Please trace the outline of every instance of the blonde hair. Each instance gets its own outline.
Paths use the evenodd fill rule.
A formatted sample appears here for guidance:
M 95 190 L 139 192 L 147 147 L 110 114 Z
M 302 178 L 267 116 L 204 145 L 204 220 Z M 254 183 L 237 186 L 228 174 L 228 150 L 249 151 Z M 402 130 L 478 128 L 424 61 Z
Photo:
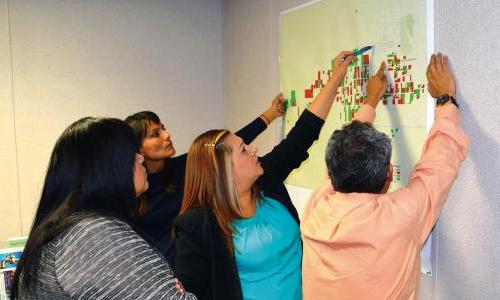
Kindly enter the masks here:
M 230 132 L 226 130 L 211 130 L 202 134 L 195 139 L 189 150 L 187 158 L 185 182 L 183 201 L 180 213 L 181 215 L 190 209 L 198 207 L 206 207 L 212 210 L 219 225 L 223 231 L 228 248 L 232 253 L 233 249 L 232 236 L 234 229 L 232 225 L 232 221 L 241 217 L 241 213 L 233 174 L 232 153 L 232 148 L 223 142 L 224 138 L 228 136 Z

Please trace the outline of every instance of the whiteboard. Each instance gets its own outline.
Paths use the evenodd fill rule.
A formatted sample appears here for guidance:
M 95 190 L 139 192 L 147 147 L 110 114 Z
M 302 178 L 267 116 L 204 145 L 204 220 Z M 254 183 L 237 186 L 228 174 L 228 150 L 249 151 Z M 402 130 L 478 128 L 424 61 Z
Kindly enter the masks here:
M 309 150 L 310 158 L 290 175 L 286 182 L 295 204 L 300 212 L 310 192 L 327 175 L 324 155 L 328 139 L 334 130 L 351 121 L 366 95 L 366 82 L 369 76 L 375 72 L 382 61 L 386 62 L 389 81 L 387 93 L 377 109 L 377 116 L 374 127 L 390 136 L 393 147 L 392 160 L 395 169 L 391 191 L 406 186 L 410 174 L 419 157 L 426 135 L 432 124 L 434 102 L 427 93 L 425 70 L 430 56 L 434 49 L 433 20 L 433 5 L 432 0 L 414 2 L 389 0 L 377 1 L 355 1 L 324 0 L 310 2 L 282 12 L 280 16 L 279 60 L 281 89 L 286 100 L 287 111 L 284 117 L 283 136 L 293 127 L 301 113 L 320 91 L 331 75 L 333 58 L 340 51 L 360 48 L 369 45 L 375 46 L 372 50 L 357 58 L 349 67 L 347 75 L 337 93 L 334 103 L 318 140 Z M 422 264 L 422 273 L 431 275 L 431 237 L 421 252 Z

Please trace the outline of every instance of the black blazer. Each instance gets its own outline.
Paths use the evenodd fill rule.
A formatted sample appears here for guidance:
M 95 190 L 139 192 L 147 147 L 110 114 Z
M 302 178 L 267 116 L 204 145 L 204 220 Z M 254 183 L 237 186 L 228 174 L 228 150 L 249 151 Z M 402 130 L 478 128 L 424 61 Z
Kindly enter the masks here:
M 183 154 L 176 157 L 166 159 L 165 163 L 167 167 L 157 173 L 148 175 L 149 188 L 146 192 L 145 200 L 147 209 L 144 215 L 140 216 L 137 221 L 136 230 L 162 253 L 170 264 L 171 268 L 175 270 L 175 249 L 174 242 L 172 238 L 172 230 L 173 222 L 180 210 L 182 202 L 187 154 Z M 258 135 L 266 129 L 267 125 L 259 116 L 257 118 L 234 134 L 241 137 L 247 144 L 252 142 Z M 166 190 L 167 181 L 173 185 L 173 190 Z
M 212 211 L 207 208 L 195 208 L 176 218 L 174 222 L 174 230 L 177 237 L 176 244 L 176 275 L 187 291 L 194 293 L 200 299 L 243 299 L 242 292 L 235 257 L 227 248 L 223 233 Z M 259 177 L 256 183 L 267 197 L 275 199 L 285 206 L 294 219 L 299 223 L 298 213 L 292 203 L 289 195 L 283 182 L 293 169 L 297 168 L 308 156 L 307 150 L 318 137 L 324 121 L 306 109 L 302 114 L 294 127 L 282 141 L 269 153 L 259 159 L 264 170 L 264 174 Z

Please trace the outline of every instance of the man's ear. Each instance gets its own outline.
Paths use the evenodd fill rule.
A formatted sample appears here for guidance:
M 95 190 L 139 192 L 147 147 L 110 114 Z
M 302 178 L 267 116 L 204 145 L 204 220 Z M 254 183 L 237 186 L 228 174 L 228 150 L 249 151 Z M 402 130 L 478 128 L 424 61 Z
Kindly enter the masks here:
M 390 163 L 389 166 L 386 177 L 386 181 L 392 182 L 393 180 L 393 174 L 394 168 L 392 163 Z
M 394 169 L 392 163 L 390 163 L 389 166 L 388 170 L 386 175 L 385 182 L 383 189 L 381 190 L 381 194 L 385 194 L 388 191 L 392 181 L 393 181 L 393 171 Z

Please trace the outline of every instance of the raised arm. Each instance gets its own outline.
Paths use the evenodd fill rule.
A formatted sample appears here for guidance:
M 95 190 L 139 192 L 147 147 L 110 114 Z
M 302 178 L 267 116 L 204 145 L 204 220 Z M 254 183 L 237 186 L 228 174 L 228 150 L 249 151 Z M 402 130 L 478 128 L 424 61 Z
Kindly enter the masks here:
M 408 187 L 396 192 L 393 198 L 402 200 L 406 203 L 401 203 L 408 212 L 408 207 L 412 206 L 411 211 L 415 212 L 417 226 L 412 226 L 419 231 L 419 242 L 423 244 L 435 223 L 447 198 L 452 185 L 459 173 L 461 165 L 467 154 L 469 139 L 461 128 L 459 111 L 457 106 L 451 102 L 436 105 L 434 123 L 424 144 L 422 154 L 411 175 Z M 439 54 L 432 56 L 427 72 L 429 91 L 432 97 L 437 98 L 443 95 L 455 96 L 455 83 L 448 66 L 448 57 Z
M 308 149 L 319 136 L 320 131 L 333 103 L 335 95 L 339 86 L 347 73 L 347 68 L 349 64 L 354 58 L 351 51 L 343 51 L 335 57 L 332 76 L 327 83 L 306 110 L 302 114 L 294 126 L 287 135 L 272 151 L 261 158 L 261 164 L 266 172 L 272 172 L 279 180 L 283 181 L 293 169 L 299 167 L 302 162 L 308 158 Z
M 387 86 L 387 79 L 385 73 L 386 65 L 383 61 L 376 74 L 370 77 L 367 84 L 367 96 L 358 112 L 356 114 L 354 120 L 358 121 L 363 122 L 373 123 L 375 119 L 376 115 L 376 109 L 381 97 L 385 94 Z
M 277 118 L 283 115 L 284 111 L 284 102 L 283 98 L 282 93 L 278 93 L 273 99 L 270 107 L 262 114 L 261 114 L 259 118 L 260 118 L 268 125 L 274 121 Z
M 325 86 L 310 104 L 308 110 L 323 120 L 327 117 L 334 100 L 337 90 L 345 76 L 347 72 L 348 65 L 354 58 L 351 51 L 343 51 L 335 57 L 334 62 L 333 69 L 333 73 L 330 79 Z
M 271 123 L 277 118 L 283 115 L 284 109 L 284 103 L 281 93 L 275 96 L 270 107 L 263 113 L 257 118 L 240 130 L 235 133 L 237 136 L 241 137 L 246 144 L 250 144 L 253 140 L 265 130 L 270 123 Z

